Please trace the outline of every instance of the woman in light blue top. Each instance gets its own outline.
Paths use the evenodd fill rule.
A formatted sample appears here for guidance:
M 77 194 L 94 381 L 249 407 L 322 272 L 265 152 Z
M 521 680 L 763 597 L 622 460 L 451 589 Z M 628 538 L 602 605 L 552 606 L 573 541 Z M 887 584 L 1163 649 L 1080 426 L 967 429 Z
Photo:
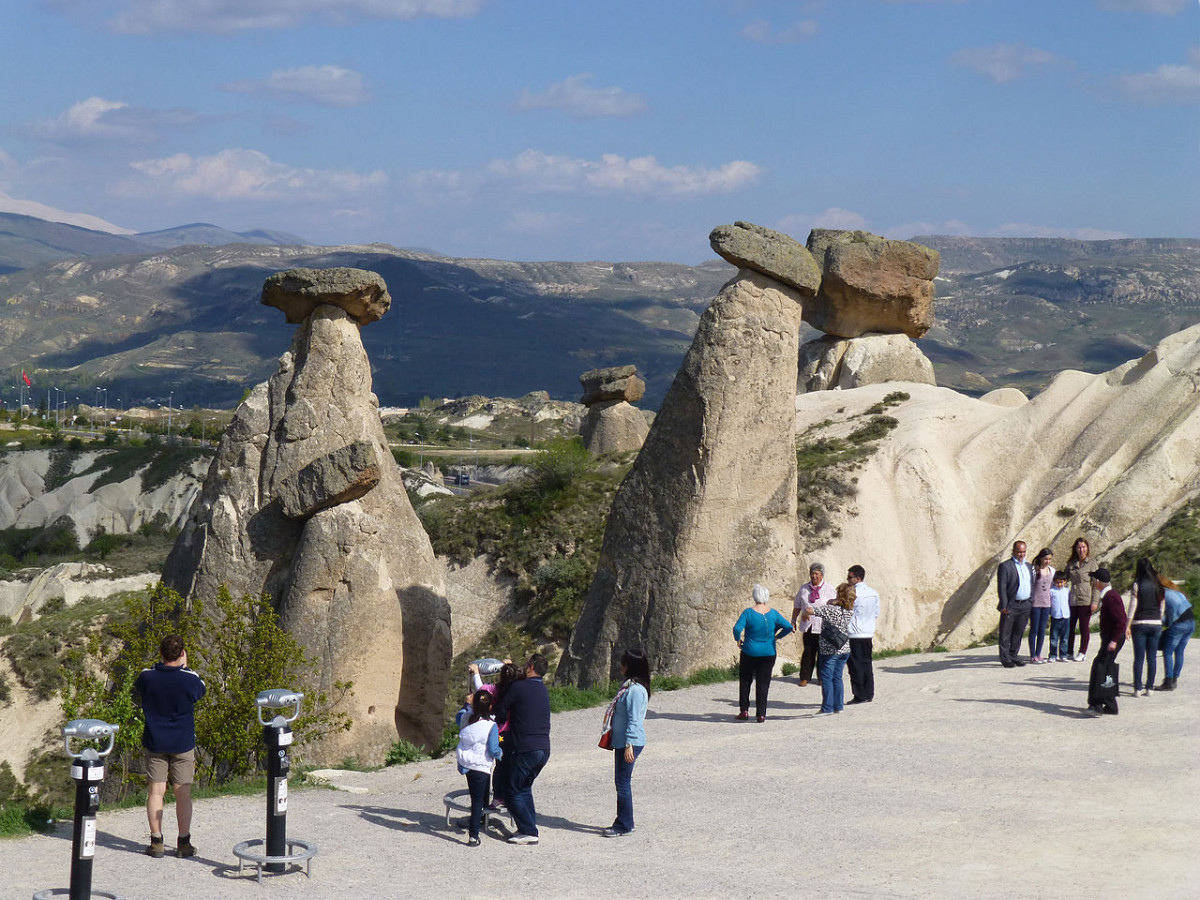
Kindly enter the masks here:
M 756 717 L 759 724 L 765 721 L 767 701 L 772 672 L 776 659 L 776 640 L 792 632 L 793 628 L 785 617 L 769 605 L 769 590 L 764 586 L 756 583 L 752 593 L 754 605 L 745 609 L 733 627 L 733 635 L 741 650 L 739 665 L 739 720 L 748 720 L 750 684 L 755 683 Z
M 644 721 L 650 694 L 650 669 L 648 659 L 640 650 L 625 651 L 620 664 L 622 686 L 606 712 L 606 725 L 612 732 L 611 748 L 614 755 L 614 777 L 617 799 L 617 812 L 613 825 L 602 832 L 604 837 L 617 837 L 626 835 L 634 831 L 633 803 L 631 781 L 633 768 L 645 745 Z
M 1160 574 L 1157 579 L 1164 589 L 1164 604 L 1163 629 L 1160 645 L 1163 654 L 1165 673 L 1164 680 L 1157 690 L 1174 690 L 1184 661 L 1184 654 L 1187 644 L 1195 630 L 1195 620 L 1193 608 L 1176 583 Z

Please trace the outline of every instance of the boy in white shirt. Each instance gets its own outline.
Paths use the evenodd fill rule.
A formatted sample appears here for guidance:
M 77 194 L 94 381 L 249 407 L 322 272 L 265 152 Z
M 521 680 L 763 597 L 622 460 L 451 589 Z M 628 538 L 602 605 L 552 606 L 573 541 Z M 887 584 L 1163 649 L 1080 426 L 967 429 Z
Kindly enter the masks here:
M 1070 629 L 1070 615 L 1069 598 L 1070 592 L 1069 575 L 1065 570 L 1055 571 L 1050 592 L 1051 602 L 1050 640 L 1049 645 L 1049 661 L 1066 662 L 1070 660 L 1067 648 Z

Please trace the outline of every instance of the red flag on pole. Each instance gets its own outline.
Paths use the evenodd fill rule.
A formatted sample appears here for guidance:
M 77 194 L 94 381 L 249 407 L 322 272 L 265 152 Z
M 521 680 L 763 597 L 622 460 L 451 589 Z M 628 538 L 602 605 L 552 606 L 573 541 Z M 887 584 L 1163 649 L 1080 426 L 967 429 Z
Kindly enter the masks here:
M 22 374 L 22 378 L 26 386 L 31 386 L 31 380 L 25 371 L 23 369 Z

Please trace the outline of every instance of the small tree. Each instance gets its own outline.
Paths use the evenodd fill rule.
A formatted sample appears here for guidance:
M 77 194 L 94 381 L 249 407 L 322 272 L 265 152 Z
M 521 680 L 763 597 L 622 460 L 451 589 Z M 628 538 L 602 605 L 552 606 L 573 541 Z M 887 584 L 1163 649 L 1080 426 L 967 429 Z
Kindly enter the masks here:
M 549 440 L 542 450 L 537 453 L 531 465 L 531 486 L 540 493 L 547 494 L 562 491 L 596 468 L 595 460 L 578 437 L 560 438 Z
M 219 783 L 251 774 L 263 766 L 261 728 L 257 723 L 254 699 L 260 690 L 287 686 L 305 693 L 305 713 L 293 725 L 298 748 L 331 733 L 350 728 L 350 716 L 334 709 L 351 688 L 349 683 L 334 684 L 334 697 L 316 687 L 316 669 L 296 640 L 283 630 L 267 596 L 233 598 L 223 586 L 210 607 L 197 600 L 189 601 L 159 582 L 146 594 L 133 595 L 126 602 L 126 616 L 111 622 L 82 649 L 76 674 L 69 675 L 62 695 L 65 718 L 96 717 L 120 726 L 109 765 L 121 777 L 108 779 L 106 786 L 118 798 L 133 790 L 133 773 L 140 767 L 143 719 L 131 693 L 139 672 L 159 660 L 158 646 L 165 635 L 179 633 L 188 649 L 189 665 L 204 678 L 208 692 L 196 709 L 197 773 L 201 783 Z

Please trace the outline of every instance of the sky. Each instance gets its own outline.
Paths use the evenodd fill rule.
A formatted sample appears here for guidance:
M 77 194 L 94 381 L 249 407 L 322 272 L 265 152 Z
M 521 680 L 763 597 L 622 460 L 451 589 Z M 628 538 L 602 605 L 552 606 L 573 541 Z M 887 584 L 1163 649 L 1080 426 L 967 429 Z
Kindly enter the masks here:
M 1200 0 L 114 0 L 5 0 L 0 29 L 0 209 L 119 230 L 148 231 L 203 221 L 234 230 L 279 229 L 320 244 L 384 243 L 460 256 L 526 260 L 658 260 L 693 264 L 714 258 L 706 237 L 714 226 L 743 219 L 805 239 L 811 227 L 863 228 L 895 239 L 920 235 L 1200 238 Z

